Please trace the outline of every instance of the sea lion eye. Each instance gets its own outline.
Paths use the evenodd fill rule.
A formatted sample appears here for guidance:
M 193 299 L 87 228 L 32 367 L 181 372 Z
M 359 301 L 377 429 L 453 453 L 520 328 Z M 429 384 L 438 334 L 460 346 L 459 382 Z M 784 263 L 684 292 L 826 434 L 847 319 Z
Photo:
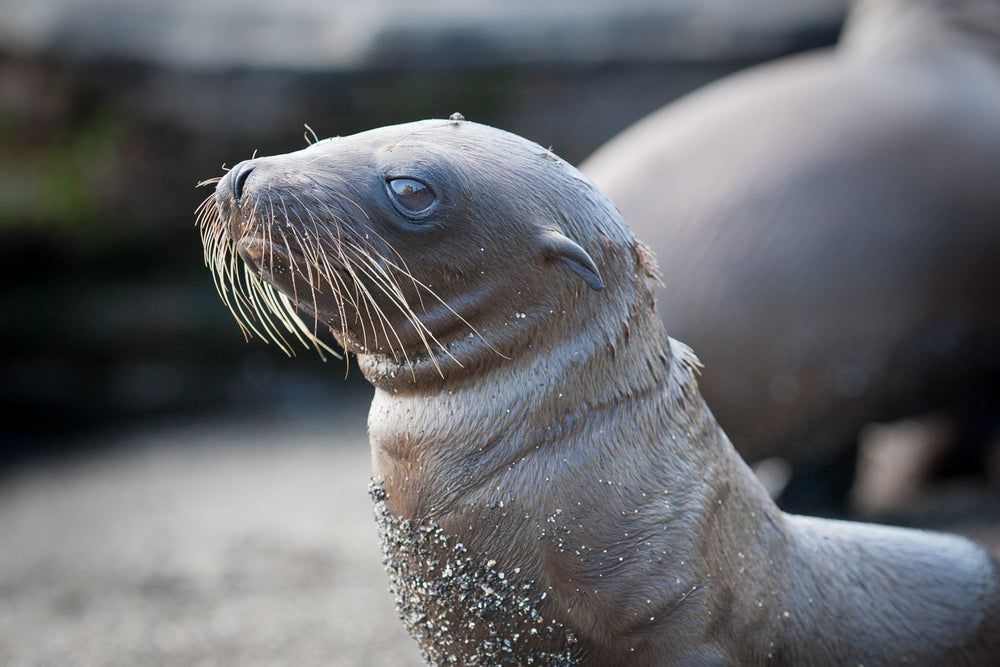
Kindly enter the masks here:
M 396 178 L 388 181 L 389 188 L 396 201 L 405 213 L 418 214 L 427 210 L 435 203 L 436 197 L 429 187 L 420 181 L 408 178 Z

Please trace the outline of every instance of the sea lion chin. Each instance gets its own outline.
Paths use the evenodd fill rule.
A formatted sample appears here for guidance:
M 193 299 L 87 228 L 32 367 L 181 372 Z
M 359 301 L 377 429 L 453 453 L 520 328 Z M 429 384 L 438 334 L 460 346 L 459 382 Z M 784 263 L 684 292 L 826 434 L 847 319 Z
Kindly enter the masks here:
M 429 661 L 436 663 L 693 665 L 946 663 L 987 664 L 1000 652 L 1000 585 L 995 562 L 980 546 L 955 536 L 791 516 L 778 510 L 722 432 L 697 390 L 698 361 L 688 347 L 667 337 L 654 309 L 655 262 L 608 199 L 579 172 L 537 144 L 493 128 L 456 119 L 424 121 L 328 140 L 292 154 L 255 159 L 224 176 L 199 213 L 207 257 L 223 297 L 245 325 L 283 342 L 282 327 L 315 345 L 328 327 L 376 388 L 369 416 L 376 509 L 390 581 L 401 616 Z M 243 248 L 253 248 L 249 264 L 239 259 Z

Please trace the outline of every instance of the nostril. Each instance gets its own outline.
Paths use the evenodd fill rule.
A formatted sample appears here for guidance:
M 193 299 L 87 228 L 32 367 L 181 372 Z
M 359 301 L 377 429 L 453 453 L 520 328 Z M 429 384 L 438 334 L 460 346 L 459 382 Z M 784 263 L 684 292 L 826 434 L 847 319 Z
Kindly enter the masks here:
M 232 187 L 234 199 L 238 202 L 242 197 L 245 184 L 247 179 L 257 165 L 252 161 L 245 161 L 236 165 L 231 171 Z

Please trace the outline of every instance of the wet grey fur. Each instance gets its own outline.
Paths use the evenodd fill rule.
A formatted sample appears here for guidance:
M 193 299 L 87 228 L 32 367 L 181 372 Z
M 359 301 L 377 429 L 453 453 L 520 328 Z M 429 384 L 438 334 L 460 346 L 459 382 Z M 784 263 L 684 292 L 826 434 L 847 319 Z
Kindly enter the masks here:
M 253 172 L 242 167 L 242 196 L 237 198 L 229 176 L 216 188 L 218 219 L 203 221 L 211 239 L 232 235 L 233 251 L 317 322 L 332 329 L 376 388 L 369 419 L 375 490 L 387 564 L 404 618 L 429 660 L 462 664 L 551 662 L 596 665 L 795 665 L 994 664 L 1000 648 L 1000 595 L 996 564 L 983 548 L 961 537 L 791 516 L 779 512 L 717 424 L 696 388 L 697 359 L 687 347 L 667 337 L 654 309 L 655 262 L 606 197 L 575 169 L 531 141 L 472 122 L 425 121 L 324 141 L 296 153 L 255 160 Z M 418 217 L 404 215 L 385 183 L 397 177 L 421 180 L 434 190 L 435 203 Z M 337 262 L 308 264 L 310 242 Z M 351 277 L 372 283 L 352 292 L 341 281 Z M 434 335 L 434 344 L 408 315 L 415 313 Z M 586 269 L 583 252 L 601 277 Z M 351 274 L 340 262 L 357 262 Z

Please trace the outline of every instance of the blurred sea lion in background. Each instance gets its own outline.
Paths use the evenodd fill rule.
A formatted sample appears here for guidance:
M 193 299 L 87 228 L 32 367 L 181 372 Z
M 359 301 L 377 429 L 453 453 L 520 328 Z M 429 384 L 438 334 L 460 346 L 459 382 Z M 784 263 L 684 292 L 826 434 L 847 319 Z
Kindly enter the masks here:
M 657 307 L 670 332 L 694 347 L 706 366 L 701 384 L 709 404 L 741 453 L 751 461 L 779 455 L 801 470 L 826 462 L 846 449 L 867 423 L 934 411 L 953 419 L 955 440 L 996 438 L 1000 367 L 1000 3 L 995 0 L 863 0 L 854 4 L 839 44 L 834 49 L 784 59 L 725 78 L 655 112 L 602 147 L 580 167 L 615 202 L 638 235 L 653 247 L 664 275 Z

